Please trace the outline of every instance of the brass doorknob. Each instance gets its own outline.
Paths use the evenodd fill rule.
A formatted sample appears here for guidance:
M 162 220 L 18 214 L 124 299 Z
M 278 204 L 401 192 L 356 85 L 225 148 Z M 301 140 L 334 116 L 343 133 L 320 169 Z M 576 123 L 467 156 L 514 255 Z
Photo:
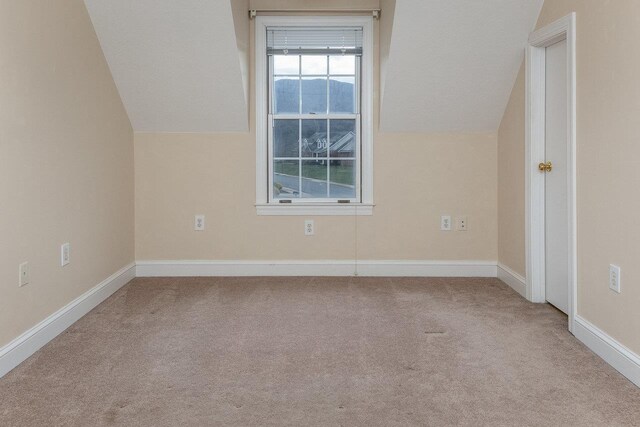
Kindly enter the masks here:
M 548 163 L 540 163 L 538 166 L 539 170 L 542 172 L 548 172 L 552 171 L 552 168 L 553 166 L 551 162 L 546 162 Z

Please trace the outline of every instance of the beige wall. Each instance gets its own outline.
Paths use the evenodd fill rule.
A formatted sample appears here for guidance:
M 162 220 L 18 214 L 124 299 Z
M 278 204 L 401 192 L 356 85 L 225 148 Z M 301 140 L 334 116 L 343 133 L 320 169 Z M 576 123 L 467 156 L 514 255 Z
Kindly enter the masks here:
M 640 154 L 640 56 L 637 54 L 640 37 L 640 3 L 636 0 L 546 0 L 537 27 L 547 25 L 573 11 L 577 12 L 577 198 L 578 220 L 578 313 L 635 352 L 640 354 L 640 265 L 638 261 L 640 250 L 640 231 L 635 216 L 640 210 L 640 170 L 637 165 Z M 523 147 L 505 147 L 510 144 L 523 145 L 524 126 L 517 117 L 509 124 L 503 121 L 502 129 L 511 129 L 501 134 L 499 141 L 499 153 L 509 153 L 500 157 L 500 168 L 506 168 L 508 164 L 523 164 Z M 611 262 L 621 267 L 622 293 L 618 295 L 608 289 L 608 267 Z M 512 99 L 512 106 L 505 119 L 516 110 L 524 111 L 523 87 L 516 86 Z M 524 244 L 513 250 L 514 269 L 524 262 Z M 500 182 L 500 199 L 516 193 L 507 183 Z M 524 230 L 504 223 L 500 215 L 500 229 L 522 234 Z M 509 234 L 500 233 L 501 261 L 503 254 L 502 248 Z M 519 197 L 524 204 L 524 193 Z M 503 178 L 508 180 L 515 172 Z
M 83 3 L 79 0 L 55 1 L 0 1 L 0 251 L 0 346 L 5 344 L 130 262 L 134 259 L 133 232 L 133 160 L 132 131 Z M 27 260 L 31 267 L 31 284 L 18 288 L 18 264 Z M 71 264 L 63 268 L 59 266 L 59 245 L 65 242 L 71 243 Z
M 510 268 L 519 275 L 525 276 L 525 199 L 524 195 L 525 189 L 524 161 L 525 138 L 524 126 L 525 114 L 525 73 L 523 64 L 519 71 L 513 90 L 498 132 L 498 243 L 498 259 L 500 263 Z
M 496 135 L 456 135 L 382 134 L 374 131 L 374 215 L 370 217 L 316 217 L 316 236 L 306 238 L 303 233 L 304 217 L 258 217 L 255 208 L 255 143 L 254 92 L 251 88 L 251 132 L 232 134 L 135 134 L 136 208 L 136 259 L 141 260 L 207 259 L 212 260 L 376 259 L 439 260 L 495 260 L 497 256 L 497 210 Z M 440 232 L 440 214 L 469 216 L 469 232 Z M 206 214 L 206 231 L 193 232 L 194 214 Z M 306 7 L 312 2 L 283 2 L 283 7 Z M 350 7 L 375 7 L 377 2 L 350 3 Z M 379 92 L 376 88 L 374 122 L 377 123 Z M 261 7 L 260 1 L 254 0 L 251 7 Z
M 390 134 L 378 135 L 375 141 L 374 195 L 376 206 L 372 217 L 316 217 L 316 236 L 303 236 L 303 217 L 258 217 L 255 208 L 255 140 L 253 134 L 135 134 L 136 183 L 136 256 L 137 260 L 218 259 L 248 260 L 259 259 L 291 260 L 296 259 L 353 259 L 357 256 L 362 259 L 495 260 L 497 255 L 496 186 L 496 139 L 494 135 L 436 135 Z M 441 232 L 439 222 L 441 213 L 469 215 L 469 232 Z M 206 231 L 193 232 L 194 214 L 206 214 Z

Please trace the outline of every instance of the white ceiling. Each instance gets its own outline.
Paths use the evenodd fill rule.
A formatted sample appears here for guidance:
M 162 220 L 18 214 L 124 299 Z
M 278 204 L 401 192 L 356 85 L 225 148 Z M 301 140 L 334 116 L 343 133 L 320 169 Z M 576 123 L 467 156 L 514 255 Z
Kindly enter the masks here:
M 498 128 L 522 59 L 529 33 L 534 27 L 544 0 L 397 0 L 390 51 L 387 67 L 381 115 L 381 128 L 385 131 L 408 132 L 495 132 Z
M 230 0 L 84 0 L 114 79 L 134 130 L 140 132 L 203 132 L 248 131 L 248 114 Z
M 140 132 L 219 132 L 248 130 L 246 47 L 247 39 L 235 37 L 247 31 L 242 11 L 232 10 L 230 1 L 241 1 L 244 7 L 247 0 L 84 0 L 134 130 Z M 380 123 L 383 131 L 412 132 L 496 132 L 522 59 L 528 35 L 535 25 L 543 0 L 396 0 L 389 52 L 385 65 Z

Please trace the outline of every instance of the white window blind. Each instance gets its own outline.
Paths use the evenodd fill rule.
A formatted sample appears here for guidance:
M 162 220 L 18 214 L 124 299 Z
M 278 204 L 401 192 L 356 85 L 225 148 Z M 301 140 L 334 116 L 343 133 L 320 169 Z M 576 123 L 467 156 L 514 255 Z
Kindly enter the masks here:
M 276 27 L 269 27 L 267 30 L 267 55 L 298 54 L 339 54 L 362 55 L 363 45 L 363 31 L 362 27 L 324 27 L 320 28 Z

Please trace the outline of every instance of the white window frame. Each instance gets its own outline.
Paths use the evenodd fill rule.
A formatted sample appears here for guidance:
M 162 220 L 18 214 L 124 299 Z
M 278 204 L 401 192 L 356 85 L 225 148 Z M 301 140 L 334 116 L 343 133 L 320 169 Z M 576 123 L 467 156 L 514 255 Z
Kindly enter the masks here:
M 258 215 L 372 215 L 373 211 L 373 40 L 372 32 L 374 18 L 361 16 L 259 16 L 255 20 L 255 51 L 256 133 L 256 207 Z M 359 155 L 360 169 L 360 194 L 356 195 L 361 202 L 340 203 L 336 201 L 308 202 L 298 199 L 291 203 L 282 203 L 269 199 L 270 195 L 269 185 L 270 161 L 268 136 L 269 130 L 269 75 L 266 42 L 267 27 L 277 27 L 279 26 L 302 26 L 306 27 L 321 26 L 361 26 L 363 30 L 363 52 L 361 60 L 360 89 L 360 124 L 361 142 Z

